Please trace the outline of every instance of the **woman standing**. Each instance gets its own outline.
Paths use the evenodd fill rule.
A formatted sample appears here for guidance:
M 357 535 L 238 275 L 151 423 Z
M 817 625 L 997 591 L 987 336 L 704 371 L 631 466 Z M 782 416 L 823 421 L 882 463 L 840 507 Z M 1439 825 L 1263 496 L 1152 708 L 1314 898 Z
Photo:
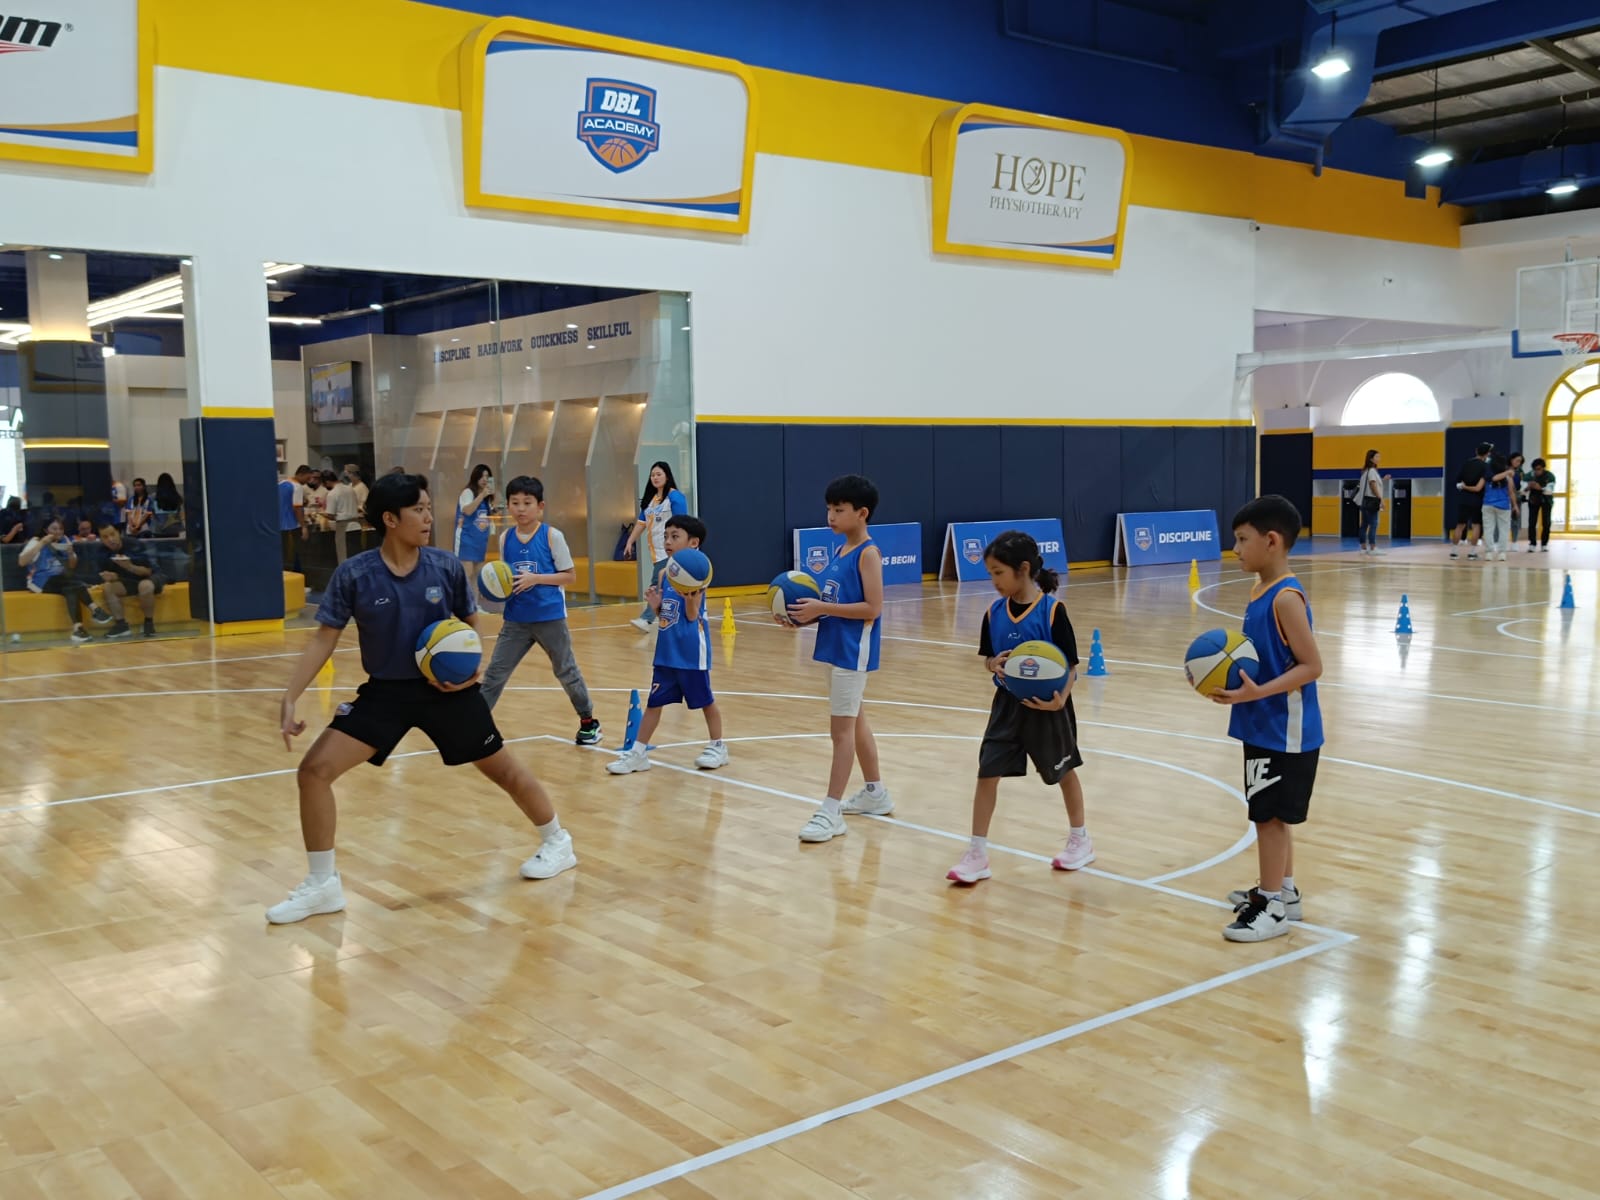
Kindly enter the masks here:
M 488 465 L 480 464 L 472 469 L 467 485 L 458 498 L 454 552 L 461 561 L 471 583 L 476 587 L 477 575 L 486 557 L 493 507 L 495 481 Z
M 1360 523 L 1358 529 L 1359 552 L 1376 555 L 1376 537 L 1380 514 L 1384 505 L 1384 479 L 1379 473 L 1380 452 L 1374 449 L 1367 452 L 1357 494 L 1360 511 Z
M 153 498 L 152 511 L 149 524 L 155 537 L 177 537 L 183 534 L 182 498 L 176 487 L 172 474 L 163 472 L 158 478 Z
M 1524 467 L 1525 456 L 1521 453 L 1516 452 L 1509 455 L 1508 461 L 1511 472 L 1509 479 L 1511 506 L 1511 526 L 1509 544 L 1514 549 L 1520 539 L 1522 506 L 1527 500 L 1528 481 L 1530 473 Z
M 1485 561 L 1506 561 L 1511 518 L 1513 483 L 1511 478 L 1513 473 L 1506 458 L 1495 453 L 1490 461 L 1488 482 L 1484 494 L 1484 533 L 1486 550 Z
M 649 545 L 652 561 L 652 587 L 660 587 L 660 576 L 666 565 L 668 557 L 665 547 L 665 523 L 672 515 L 687 514 L 687 500 L 676 485 L 670 465 L 664 461 L 656 461 L 650 468 L 648 481 L 640 500 L 640 514 L 628 536 L 622 557 L 627 559 L 636 557 L 635 544 L 641 533 L 649 531 Z M 657 618 L 647 602 L 640 614 L 630 622 L 644 633 L 656 627 Z

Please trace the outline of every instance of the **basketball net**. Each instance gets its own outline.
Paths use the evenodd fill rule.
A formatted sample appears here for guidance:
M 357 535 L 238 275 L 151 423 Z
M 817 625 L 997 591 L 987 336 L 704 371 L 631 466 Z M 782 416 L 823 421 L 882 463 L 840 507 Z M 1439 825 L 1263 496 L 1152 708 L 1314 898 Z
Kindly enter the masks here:
M 1578 356 L 1600 352 L 1600 333 L 1586 332 L 1553 333 L 1552 340 L 1557 342 L 1562 353 L 1567 356 Z

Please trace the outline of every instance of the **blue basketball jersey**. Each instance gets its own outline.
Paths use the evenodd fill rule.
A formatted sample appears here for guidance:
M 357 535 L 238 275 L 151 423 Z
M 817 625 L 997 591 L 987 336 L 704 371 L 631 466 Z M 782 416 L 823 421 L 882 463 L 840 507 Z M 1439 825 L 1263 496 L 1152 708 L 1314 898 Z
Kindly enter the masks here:
M 486 556 L 488 538 L 491 526 L 491 507 L 488 500 L 483 500 L 470 515 L 462 515 L 458 505 L 455 544 L 455 552 L 458 557 L 468 561 L 481 562 Z
M 1315 682 L 1294 691 L 1232 706 L 1229 735 L 1257 748 L 1288 753 L 1304 753 L 1321 747 L 1324 740 L 1321 714 Z M 1294 575 L 1287 575 L 1253 592 L 1244 617 L 1243 632 L 1256 647 L 1260 668 L 1257 683 L 1267 683 L 1294 667 L 1296 663 L 1272 608 L 1278 595 L 1285 590 L 1296 592 L 1304 599 L 1304 592 Z M 1312 614 L 1307 601 L 1308 622 Z
M 1057 597 L 1041 593 L 1025 613 L 1018 617 L 1011 616 L 1008 598 L 1000 597 L 992 604 L 988 614 L 991 648 L 995 657 L 1025 642 L 1038 641 L 1054 644 L 1052 629 L 1056 607 L 1062 603 Z M 994 676 L 995 687 L 1003 687 L 999 676 Z
M 702 594 L 699 620 L 689 621 L 686 611 L 686 600 L 669 585 L 663 585 L 654 665 L 676 669 L 709 671 L 712 665 L 712 653 L 706 602 Z
M 315 618 L 321 625 L 342 630 L 353 618 L 357 623 L 362 664 L 371 678 L 383 680 L 422 679 L 414 654 L 416 640 L 429 623 L 448 617 L 466 618 L 476 611 L 475 601 L 460 562 L 443 550 L 426 546 L 420 548 L 418 565 L 406 576 L 395 576 L 377 548 L 350 557 L 334 570 Z
M 853 671 L 873 671 L 879 668 L 881 636 L 881 621 L 827 616 L 819 621 L 814 660 Z M 822 600 L 832 603 L 847 604 L 860 603 L 865 599 L 860 570 L 860 556 L 865 547 L 876 545 L 870 538 L 852 550 L 841 546 L 835 550 L 820 580 Z
M 550 527 L 542 522 L 525 542 L 515 528 L 508 530 L 502 540 L 502 558 L 516 575 L 531 573 L 549 575 L 564 569 L 557 566 L 550 539 Z M 529 623 L 563 619 L 566 615 L 565 594 L 561 587 L 553 585 L 538 585 L 526 591 L 514 594 L 505 602 L 504 620 Z

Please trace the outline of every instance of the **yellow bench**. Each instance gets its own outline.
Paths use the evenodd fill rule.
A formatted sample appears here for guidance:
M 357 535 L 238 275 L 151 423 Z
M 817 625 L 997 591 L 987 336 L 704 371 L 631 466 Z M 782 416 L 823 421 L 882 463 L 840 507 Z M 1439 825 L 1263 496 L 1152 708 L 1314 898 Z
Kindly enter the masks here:
M 593 563 L 596 594 L 607 597 L 636 598 L 640 595 L 638 563 L 631 561 L 598 560 Z M 586 593 L 588 589 L 590 559 L 574 557 L 575 581 L 568 590 Z
M 8 591 L 3 593 L 3 628 L 8 633 L 35 633 L 64 631 L 70 628 L 65 602 L 59 595 L 34 593 L 29 591 Z M 193 619 L 190 615 L 188 582 L 168 583 L 156 600 L 155 621 L 159 624 L 186 623 Z M 283 572 L 284 616 L 296 616 L 306 603 L 304 576 L 297 573 Z M 136 624 L 143 618 L 136 597 L 131 595 L 123 601 L 130 624 Z M 97 603 L 103 603 L 103 592 L 100 586 L 91 587 L 91 594 Z

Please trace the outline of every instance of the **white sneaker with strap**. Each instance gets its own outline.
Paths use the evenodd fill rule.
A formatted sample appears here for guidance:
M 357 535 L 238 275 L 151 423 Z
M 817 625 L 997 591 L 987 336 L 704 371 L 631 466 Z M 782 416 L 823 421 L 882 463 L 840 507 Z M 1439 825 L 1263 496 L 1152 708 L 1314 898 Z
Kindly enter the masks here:
M 286 899 L 266 911 L 267 921 L 276 925 L 296 923 L 312 916 L 342 911 L 346 905 L 340 876 L 336 873 L 321 881 L 308 876 L 294 888 Z

